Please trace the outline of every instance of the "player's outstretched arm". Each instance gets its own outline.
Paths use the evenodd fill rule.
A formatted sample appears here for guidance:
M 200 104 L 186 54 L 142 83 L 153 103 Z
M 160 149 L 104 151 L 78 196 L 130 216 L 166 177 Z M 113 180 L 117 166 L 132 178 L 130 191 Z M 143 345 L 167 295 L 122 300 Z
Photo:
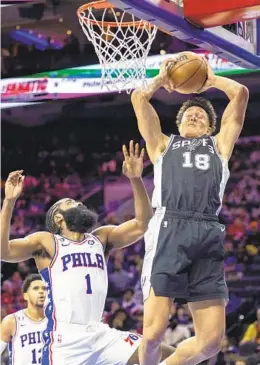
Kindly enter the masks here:
M 8 344 L 8 343 L 14 335 L 15 334 L 16 324 L 15 316 L 12 314 L 8 315 L 3 319 L 3 320 L 1 324 L 1 342 L 0 340 L 1 346 L 0 353 L 2 354 L 6 348 Z
M 32 257 L 34 252 L 39 251 L 42 247 L 41 243 L 43 239 L 49 233 L 45 232 L 40 232 L 32 234 L 22 239 L 17 239 L 9 241 L 10 233 L 10 228 L 12 215 L 17 198 L 19 197 L 22 191 L 23 184 L 24 178 L 22 175 L 23 170 L 19 170 L 10 173 L 7 180 L 5 184 L 5 197 L 2 208 L 1 217 L 1 260 L 8 262 L 17 262 L 26 260 Z
M 247 88 L 243 85 L 233 80 L 224 77 L 216 76 L 214 80 L 213 86 L 220 90 L 224 91 L 228 97 L 229 97 L 230 101 L 224 112 L 222 117 L 220 131 L 216 138 L 217 146 L 219 151 L 221 155 L 227 159 L 230 158 L 235 144 L 242 130 L 245 118 L 246 109 L 248 104 L 249 92 Z
M 142 238 L 146 230 L 147 230 L 149 221 L 153 214 L 150 200 L 142 180 L 141 177 L 143 169 L 143 163 L 144 149 L 139 153 L 139 144 L 134 145 L 133 141 L 131 141 L 129 147 L 129 154 L 125 145 L 123 147 L 124 159 L 123 166 L 123 172 L 129 179 L 133 189 L 135 209 L 135 218 L 117 226 L 105 226 L 99 228 L 93 233 L 98 236 L 103 243 L 106 244 L 109 249 L 119 249 L 132 244 Z
M 149 101 L 153 95 L 160 87 L 164 86 L 169 92 L 173 91 L 173 87 L 169 80 L 168 75 L 168 67 L 174 65 L 174 60 L 170 59 L 162 64 L 161 70 L 159 75 L 153 78 L 151 82 L 146 89 L 139 89 L 134 90 L 131 96 L 132 104 L 137 118 L 139 131 L 146 142 L 147 151 L 152 162 L 154 163 L 156 159 L 156 154 L 157 150 L 161 148 L 163 150 L 165 146 L 166 148 L 168 137 L 163 134 L 161 128 L 160 121 L 158 115 L 155 110 L 152 106 Z
M 247 87 L 233 80 L 227 78 L 214 75 L 213 71 L 209 68 L 209 75 L 208 80 L 205 86 L 204 90 L 211 87 L 214 87 L 225 92 L 228 97 L 230 101 L 225 110 L 223 114 L 221 122 L 220 131 L 216 137 L 217 147 L 219 152 L 224 158 L 228 159 L 230 158 L 235 144 L 240 134 L 243 127 L 247 105 L 248 104 L 249 94 Z

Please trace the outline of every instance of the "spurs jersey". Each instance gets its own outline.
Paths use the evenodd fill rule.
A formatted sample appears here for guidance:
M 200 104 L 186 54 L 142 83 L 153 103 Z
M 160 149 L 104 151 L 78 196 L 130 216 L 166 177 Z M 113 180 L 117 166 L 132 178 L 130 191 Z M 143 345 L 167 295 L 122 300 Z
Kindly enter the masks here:
M 43 331 L 46 329 L 47 324 L 47 320 L 46 318 L 41 321 L 34 321 L 26 315 L 24 310 L 21 310 L 14 313 L 16 324 L 16 330 L 14 335 L 8 345 L 9 353 L 9 365 L 30 365 L 41 364 L 42 350 L 43 345 L 42 336 Z
M 206 135 L 199 138 L 185 138 L 178 135 L 172 135 L 170 139 L 167 147 L 163 154 L 159 157 L 154 166 L 154 183 L 155 187 L 152 202 L 154 208 L 158 208 L 165 207 L 167 210 L 196 212 L 211 215 L 218 215 L 220 211 L 225 187 L 229 177 L 229 173 L 227 161 L 223 160 L 217 153 L 214 137 L 206 136 Z
M 92 322 L 100 322 L 102 318 L 107 293 L 108 285 L 107 269 L 103 245 L 93 234 L 86 234 L 85 238 L 80 242 L 72 241 L 59 235 L 54 235 L 55 247 L 55 254 L 49 267 L 41 271 L 41 275 L 47 286 L 47 295 L 45 313 L 48 320 L 47 331 L 55 331 L 57 322 L 65 324 L 81 324 L 86 325 Z

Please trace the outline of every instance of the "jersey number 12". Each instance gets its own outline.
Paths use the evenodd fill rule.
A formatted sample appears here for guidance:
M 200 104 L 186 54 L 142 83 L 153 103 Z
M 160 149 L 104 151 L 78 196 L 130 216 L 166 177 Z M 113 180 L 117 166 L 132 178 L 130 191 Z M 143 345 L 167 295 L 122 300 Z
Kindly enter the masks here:
M 182 165 L 183 167 L 188 168 L 192 168 L 194 164 L 195 165 L 195 167 L 201 170 L 208 170 L 210 166 L 210 156 L 207 154 L 195 154 L 194 157 L 194 163 L 192 161 L 192 156 L 191 152 L 185 152 L 184 154 L 183 152 L 184 161 Z
M 37 352 L 37 349 L 33 349 L 35 350 L 32 350 L 32 364 L 41 364 L 41 359 L 42 349 L 39 349 Z

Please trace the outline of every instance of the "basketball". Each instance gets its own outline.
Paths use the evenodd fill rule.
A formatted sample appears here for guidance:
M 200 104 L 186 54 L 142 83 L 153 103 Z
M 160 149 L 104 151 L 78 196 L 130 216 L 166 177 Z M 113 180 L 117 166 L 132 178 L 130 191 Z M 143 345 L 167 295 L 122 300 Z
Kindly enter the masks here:
M 175 90 L 180 93 L 184 94 L 188 94 L 196 92 L 202 88 L 207 79 L 207 63 L 204 58 L 199 55 L 192 52 L 181 52 L 177 57 L 177 62 L 174 67 L 169 70 L 169 76 L 173 82 Z

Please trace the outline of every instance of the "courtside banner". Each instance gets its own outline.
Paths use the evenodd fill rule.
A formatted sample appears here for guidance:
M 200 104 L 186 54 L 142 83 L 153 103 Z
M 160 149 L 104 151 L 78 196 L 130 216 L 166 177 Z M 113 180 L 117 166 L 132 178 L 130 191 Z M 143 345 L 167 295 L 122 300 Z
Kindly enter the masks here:
M 5 102 L 12 103 L 42 101 L 60 99 L 65 99 L 76 98 L 96 94 L 100 94 L 117 92 L 117 88 L 110 81 L 109 90 L 103 83 L 101 76 L 101 70 L 99 65 L 93 65 L 89 66 L 72 68 L 35 74 L 27 77 L 3 79 L 1 81 L 1 99 L 2 103 L 1 108 L 5 107 Z M 230 75 L 235 73 L 254 72 L 250 70 L 239 69 L 231 63 L 221 59 L 213 54 L 207 53 L 201 53 L 201 55 L 206 57 L 213 70 L 217 73 L 219 72 Z M 147 81 L 158 74 L 162 62 L 170 57 L 174 58 L 177 54 L 167 54 L 165 55 L 152 56 L 147 59 L 147 71 L 146 73 Z M 122 91 L 132 87 L 128 84 L 126 88 L 122 87 Z M 134 88 L 134 83 L 132 86 Z

